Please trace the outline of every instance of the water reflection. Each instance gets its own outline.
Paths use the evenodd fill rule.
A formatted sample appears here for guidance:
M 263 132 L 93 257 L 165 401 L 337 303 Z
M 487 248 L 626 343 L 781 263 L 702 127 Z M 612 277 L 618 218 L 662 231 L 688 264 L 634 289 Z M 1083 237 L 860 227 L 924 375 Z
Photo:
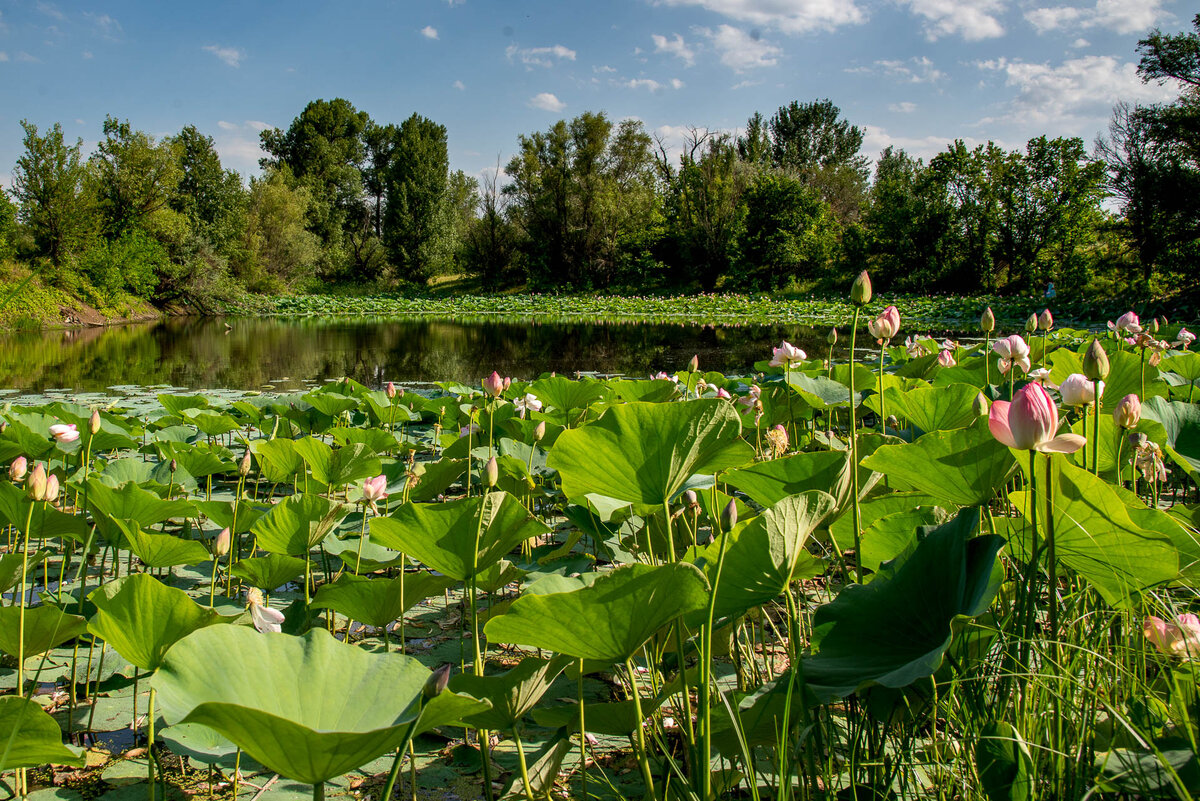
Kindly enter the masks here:
M 57 388 L 96 392 L 111 386 L 165 384 L 190 388 L 295 388 L 303 382 L 349 376 L 368 385 L 379 386 L 386 382 L 477 381 L 494 369 L 505 375 L 528 378 L 547 371 L 621 373 L 640 376 L 659 370 L 681 370 L 695 353 L 704 369 L 731 373 L 748 371 L 755 361 L 769 357 L 771 346 L 786 338 L 815 356 L 826 353 L 825 332 L 806 326 L 604 322 L 546 322 L 481 320 L 328 318 L 230 320 L 231 330 L 220 319 L 176 318 L 157 322 L 100 329 L 19 333 L 0 337 L 0 387 L 36 392 Z

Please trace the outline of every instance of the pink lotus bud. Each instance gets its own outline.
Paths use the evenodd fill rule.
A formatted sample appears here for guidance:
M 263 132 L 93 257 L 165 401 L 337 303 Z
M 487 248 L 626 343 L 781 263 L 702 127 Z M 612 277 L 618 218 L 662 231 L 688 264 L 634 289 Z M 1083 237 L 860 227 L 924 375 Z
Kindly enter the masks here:
M 1054 324 L 1053 317 L 1049 309 L 1044 309 L 1042 313 L 1039 315 L 1038 324 L 1039 329 L 1043 331 L 1048 331 L 1052 329 Z
M 18 456 L 11 464 L 9 470 L 9 477 L 14 483 L 19 482 L 26 476 L 28 468 L 28 463 L 26 457 L 22 456 Z
M 827 344 L 831 346 L 835 345 L 838 339 L 837 328 L 831 328 L 828 333 L 826 339 Z
M 1137 395 L 1132 393 L 1123 397 L 1118 403 L 1113 413 L 1113 419 L 1117 426 L 1124 429 L 1132 429 L 1138 425 L 1141 415 L 1141 402 Z
M 731 499 L 722 510 L 721 517 L 721 524 L 723 531 L 730 532 L 737 522 L 738 516 L 736 500 Z
M 47 478 L 46 482 L 43 500 L 47 502 L 52 503 L 56 501 L 60 493 L 60 486 L 58 477 L 54 474 L 50 474 Z
M 1106 352 L 1097 339 L 1093 339 L 1082 360 L 1083 374 L 1090 380 L 1106 379 L 1110 369 L 1110 364 Z
M 872 285 L 867 271 L 863 269 L 853 282 L 850 293 L 850 297 L 853 304 L 860 307 L 867 305 L 870 301 L 872 297 Z
M 546 424 L 544 420 L 541 420 L 537 425 L 534 430 L 533 434 L 535 442 L 539 442 L 544 438 L 546 431 Z
M 955 366 L 957 364 L 952 352 L 948 350 L 941 350 L 937 360 L 940 366 L 946 368 Z
M 888 306 L 878 317 L 867 323 L 868 330 L 877 342 L 885 343 L 897 334 L 902 324 L 898 310 L 895 306 Z
M 716 397 L 720 399 L 730 399 L 732 397 L 728 391 L 723 388 L 718 388 L 716 393 Z
M 1111 321 L 1108 322 L 1108 327 L 1110 331 L 1115 331 L 1124 334 L 1136 334 L 1141 333 L 1142 329 L 1138 315 L 1131 311 L 1129 311 L 1118 318 L 1115 322 Z
M 240 476 L 245 477 L 250 473 L 252 465 L 252 459 L 251 452 L 248 448 L 244 453 L 239 463 L 238 470 Z
M 385 389 L 385 394 L 389 400 L 394 399 L 397 395 L 397 390 L 394 383 L 389 381 Z
M 57 424 L 49 426 L 49 431 L 55 440 L 61 443 L 73 442 L 79 439 L 79 433 L 75 424 Z
M 698 355 L 693 355 L 689 362 L 688 367 L 688 371 L 692 373 L 697 372 L 699 368 Z
M 386 476 L 381 474 L 375 477 L 364 480 L 362 491 L 364 501 L 373 505 L 377 502 L 387 497 L 387 480 Z
M 99 410 L 93 410 L 89 420 L 89 431 L 93 436 L 101 430 L 101 419 Z
M 178 469 L 178 464 L 176 459 L 172 458 L 169 462 L 168 467 L 171 474 L 175 473 Z
M 495 487 L 498 481 L 499 475 L 499 471 L 497 459 L 494 455 L 487 462 L 484 469 L 484 475 L 485 485 L 489 488 Z
M 503 390 L 506 391 L 510 388 L 512 381 L 512 377 L 505 377 L 503 381 Z M 578 373 L 576 377 L 578 380 Z
M 227 527 L 221 530 L 213 540 L 212 551 L 215 556 L 220 557 L 228 554 L 231 547 L 231 530 Z
M 989 412 L 989 404 L 987 399 L 981 391 L 976 397 L 973 402 L 973 410 L 977 416 L 987 415 Z
M 1029 383 L 1017 391 L 1012 402 L 998 401 L 992 404 L 989 415 L 989 427 L 996 439 L 1011 448 L 1049 452 L 1071 453 L 1079 449 L 1086 441 L 1082 436 L 1071 434 L 1056 435 L 1059 423 L 1057 407 L 1044 388 L 1039 383 Z
M 991 308 L 987 307 L 980 317 L 980 327 L 983 332 L 989 333 L 995 329 L 995 317 Z
M 1090 405 L 1095 402 L 1095 385 L 1083 375 L 1078 373 L 1073 373 L 1066 378 L 1059 387 L 1060 394 L 1065 405 L 1074 407 Z M 1102 380 L 1099 384 L 1099 389 L 1102 396 L 1105 384 Z
M 491 375 L 483 380 L 483 390 L 493 397 L 497 397 L 504 391 L 504 384 L 503 380 L 495 370 Z
M 425 700 L 431 700 L 444 692 L 447 688 L 452 668 L 451 664 L 447 663 L 438 668 L 431 673 L 423 688 L 422 693 Z
M 46 499 L 47 477 L 45 468 L 41 462 L 36 463 L 26 483 L 26 491 L 29 497 L 35 501 L 42 501 Z
M 1032 334 L 1038 330 L 1039 319 L 1037 314 L 1031 314 L 1027 320 L 1025 327 L 1027 334 Z

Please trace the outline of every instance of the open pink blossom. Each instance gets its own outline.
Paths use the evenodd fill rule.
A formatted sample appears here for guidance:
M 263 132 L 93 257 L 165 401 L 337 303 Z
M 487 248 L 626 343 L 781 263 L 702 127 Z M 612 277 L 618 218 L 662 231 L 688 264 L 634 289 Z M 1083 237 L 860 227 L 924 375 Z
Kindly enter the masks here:
M 955 366 L 957 363 L 951 350 L 940 350 L 937 361 L 940 366 L 946 368 Z
M 533 393 L 526 393 L 523 397 L 517 398 L 513 401 L 514 406 L 518 412 L 518 416 L 523 419 L 527 411 L 540 411 L 544 408 L 542 402 Z
M 722 388 L 718 388 L 716 392 L 716 397 L 719 399 L 731 399 L 731 395 L 726 389 Z
M 1031 369 L 1030 352 L 1029 346 L 1019 334 L 1014 334 L 998 340 L 993 345 L 993 350 L 999 357 L 999 369 L 1002 374 L 1007 374 L 1014 364 L 1021 367 L 1022 371 L 1027 373 Z
M 894 306 L 887 306 L 879 316 L 867 323 L 868 331 L 878 344 L 882 344 L 888 341 L 896 335 L 900 329 L 901 321 L 898 309 Z
M 1179 615 L 1175 623 L 1169 623 L 1161 618 L 1154 616 L 1146 617 L 1143 628 L 1143 633 L 1162 654 L 1169 656 L 1178 656 L 1188 659 L 1200 658 L 1200 619 L 1194 614 Z
M 1046 381 L 1050 376 L 1050 370 L 1043 368 L 1037 368 L 1028 372 L 1027 376 L 1029 380 L 1038 382 L 1044 386 Z
M 280 633 L 285 617 L 280 611 L 270 608 L 267 604 L 261 591 L 256 588 L 252 588 L 246 593 L 252 622 L 256 630 L 261 633 Z
M 1119 317 L 1115 322 L 1109 321 L 1107 325 L 1110 331 L 1115 331 L 1126 334 L 1136 334 L 1141 333 L 1142 329 L 1138 315 L 1130 310 Z
M 789 366 L 795 363 L 804 361 L 807 357 L 805 352 L 799 348 L 786 341 L 782 341 L 780 347 L 772 349 L 772 357 L 768 365 L 773 367 L 784 366 Z
M 992 404 L 989 413 L 989 428 L 996 439 L 1010 448 L 1043 452 L 1073 453 L 1087 443 L 1084 437 L 1071 433 L 1056 435 L 1059 424 L 1057 407 L 1045 389 L 1038 383 L 1029 383 L 1017 391 L 1012 402 L 997 401 Z
M 76 441 L 79 437 L 79 433 L 75 424 L 56 424 L 49 427 L 50 433 L 56 441 L 64 443 Z
M 364 501 L 373 506 L 377 502 L 387 497 L 387 477 L 381 474 L 375 477 L 364 480 L 362 489 Z
M 1190 332 L 1186 328 L 1182 328 L 1178 334 L 1176 339 L 1175 344 L 1186 350 L 1196 339 L 1196 335 Z

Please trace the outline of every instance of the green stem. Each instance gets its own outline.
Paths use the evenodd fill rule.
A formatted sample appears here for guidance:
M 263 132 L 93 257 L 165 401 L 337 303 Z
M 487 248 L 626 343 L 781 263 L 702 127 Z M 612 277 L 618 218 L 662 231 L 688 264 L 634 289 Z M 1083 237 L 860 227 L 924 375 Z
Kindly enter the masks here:
M 880 434 L 886 434 L 886 411 L 883 382 L 885 346 L 881 345 L 879 359 L 879 365 L 878 369 L 879 377 L 880 424 Z M 859 557 L 856 551 L 856 562 Z
M 148 703 L 147 722 L 147 756 L 148 778 L 148 795 L 149 801 L 155 801 L 156 789 L 155 772 L 154 768 L 155 764 L 153 749 L 155 734 L 155 707 L 156 693 L 155 688 L 151 686 Z
M 18 648 L 18 671 L 17 694 L 24 694 L 24 642 L 25 616 L 28 592 L 26 586 L 28 574 L 28 565 L 29 535 L 32 524 L 32 519 L 35 502 L 31 501 L 29 506 L 23 540 L 22 553 L 22 570 L 20 588 L 19 629 Z
M 519 760 L 519 764 L 527 801 L 534 801 L 533 790 L 529 778 L 527 763 L 522 741 L 515 727 L 513 728 L 513 737 L 517 748 Z
M 857 436 L 854 371 L 856 339 L 860 310 L 856 306 L 851 329 L 851 336 L 849 366 L 849 405 L 850 427 L 849 457 L 851 477 L 851 490 L 853 539 L 855 552 L 855 567 L 856 581 L 861 584 L 863 580 L 861 564 L 861 524 L 858 497 L 859 492 L 857 446 Z M 846 566 L 843 559 L 843 572 Z
M 647 796 L 651 798 L 655 798 L 655 793 L 653 777 L 648 760 L 644 729 L 644 722 L 640 697 L 640 692 L 633 667 L 631 658 L 626 658 L 625 663 L 635 707 L 636 725 L 636 738 L 638 749 L 639 763 L 646 786 Z
M 1098 463 L 1099 435 L 1098 431 L 1101 408 L 1101 396 L 1098 379 L 1094 379 L 1093 384 L 1095 408 L 1093 420 L 1092 470 L 1094 475 L 1098 476 Z

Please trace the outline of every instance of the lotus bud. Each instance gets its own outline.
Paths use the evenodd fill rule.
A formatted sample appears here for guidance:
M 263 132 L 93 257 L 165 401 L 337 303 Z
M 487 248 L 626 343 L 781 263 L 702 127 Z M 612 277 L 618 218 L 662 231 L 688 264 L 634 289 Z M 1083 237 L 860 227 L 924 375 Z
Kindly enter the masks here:
M 385 388 L 385 392 L 386 396 L 389 400 L 394 399 L 397 395 L 397 390 L 393 382 L 389 381 Z
M 99 410 L 93 410 L 89 420 L 89 431 L 93 436 L 99 432 L 101 428 L 101 419 Z
M 1095 381 L 1107 378 L 1110 367 L 1107 355 L 1103 347 L 1096 338 L 1091 344 L 1085 354 L 1082 361 L 1083 373 L 1089 380 Z
M 685 507 L 690 508 L 694 508 L 698 506 L 698 497 L 695 491 L 689 489 L 683 493 L 682 498 Z
M 512 377 L 505 377 L 503 381 L 503 390 L 506 391 L 510 388 L 512 381 Z M 578 381 L 579 375 L 577 372 L 576 377 Z
M 1026 322 L 1025 327 L 1027 334 L 1031 334 L 1038 330 L 1039 320 L 1037 314 L 1031 314 Z
M 57 500 L 60 492 L 60 486 L 58 477 L 54 474 L 50 474 L 46 481 L 43 500 L 47 502 L 52 503 Z
M 499 476 L 498 462 L 494 456 L 488 460 L 485 466 L 484 473 L 485 484 L 488 488 L 492 488 L 496 486 Z
M 504 391 L 504 384 L 503 380 L 495 370 L 491 375 L 483 380 L 483 390 L 493 397 L 497 397 Z
M 694 373 L 698 371 L 699 367 L 698 355 L 693 355 L 688 365 L 688 370 L 690 373 Z
M 239 475 L 243 477 L 247 476 L 251 472 L 252 460 L 250 449 L 247 449 L 240 461 L 238 468 Z
M 22 481 L 26 475 L 28 470 L 28 463 L 26 457 L 19 455 L 11 464 L 9 470 L 9 477 L 14 483 Z
M 995 319 L 994 314 L 991 308 L 987 307 L 980 317 L 980 327 L 983 332 L 991 333 L 995 328 Z
M 735 499 L 731 499 L 723 509 L 721 515 L 721 526 L 724 531 L 731 531 L 737 523 L 738 513 Z M 866 275 L 865 270 L 861 276 Z
M 860 307 L 867 305 L 872 300 L 872 285 L 867 270 L 862 270 L 854 281 L 850 293 L 850 297 L 853 304 Z
M 1113 419 L 1117 426 L 1124 429 L 1132 429 L 1138 425 L 1141 415 L 1141 402 L 1137 395 L 1132 393 L 1123 397 L 1118 403 L 1113 413 Z
M 832 346 L 836 344 L 838 338 L 837 329 L 832 327 L 827 335 L 826 341 L 828 345 Z
M 430 700 L 436 697 L 446 690 L 449 680 L 452 667 L 451 664 L 445 664 L 432 672 L 423 687 L 422 693 L 424 700 Z
M 214 539 L 212 549 L 214 556 L 219 557 L 227 555 L 231 547 L 231 530 L 227 527 L 222 529 Z
M 1043 331 L 1048 331 L 1052 329 L 1054 324 L 1053 316 L 1049 309 L 1044 309 L 1038 318 L 1038 328 Z
M 1157 333 L 1160 327 L 1158 319 L 1154 317 L 1150 322 L 1147 327 L 1150 333 Z
M 544 438 L 546 431 L 546 424 L 544 420 L 541 420 L 534 429 L 533 434 L 535 442 L 539 442 Z
M 26 483 L 26 491 L 29 497 L 35 501 L 42 501 L 46 499 L 47 477 L 43 464 L 39 462 L 34 467 Z
M 977 395 L 973 402 L 973 409 L 977 416 L 987 415 L 989 412 L 989 404 L 987 399 L 982 392 L 977 394 Z
M 178 470 L 178 465 L 177 460 L 173 458 L 170 461 L 168 466 L 170 473 L 174 473 Z
M 1169 325 L 1168 319 L 1164 314 L 1160 319 L 1160 323 L 1161 327 L 1165 327 Z

